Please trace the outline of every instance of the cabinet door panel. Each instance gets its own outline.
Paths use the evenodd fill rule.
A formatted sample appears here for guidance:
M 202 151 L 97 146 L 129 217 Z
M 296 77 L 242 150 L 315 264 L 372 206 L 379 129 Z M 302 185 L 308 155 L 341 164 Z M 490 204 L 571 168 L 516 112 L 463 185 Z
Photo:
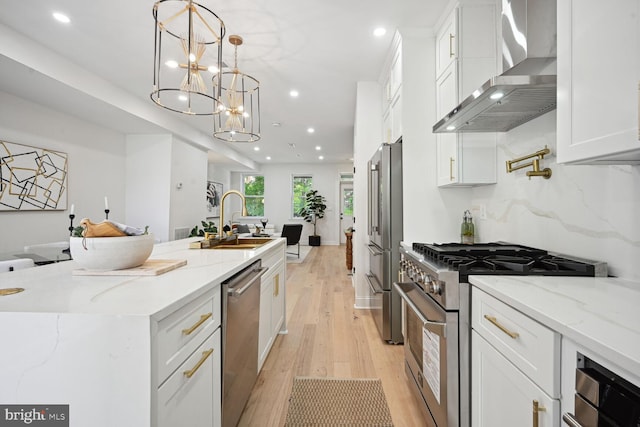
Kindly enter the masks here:
M 539 427 L 560 427 L 560 400 L 552 399 L 538 387 L 477 333 L 472 330 L 472 427 L 520 426 L 533 426 L 533 401 L 537 401 L 544 410 L 537 413 Z
M 439 77 L 444 70 L 457 58 L 458 34 L 458 10 L 456 7 L 444 22 L 441 28 L 436 35 L 436 77 Z
M 608 157 L 619 155 L 621 159 L 634 159 L 640 162 L 640 144 L 638 132 L 638 86 L 640 79 L 640 0 L 621 0 L 616 2 L 614 7 L 604 2 L 594 0 L 566 1 L 558 3 L 558 161 L 596 163 L 605 161 Z M 621 154 L 634 150 L 636 155 Z
M 187 425 L 193 427 L 210 427 L 221 424 L 220 412 L 221 408 L 221 392 L 220 388 L 221 380 L 220 376 L 221 364 L 220 329 L 218 328 L 169 378 L 158 390 L 158 427 L 174 427 L 180 425 Z M 190 378 L 184 372 L 195 371 Z M 208 351 L 212 352 L 207 356 Z

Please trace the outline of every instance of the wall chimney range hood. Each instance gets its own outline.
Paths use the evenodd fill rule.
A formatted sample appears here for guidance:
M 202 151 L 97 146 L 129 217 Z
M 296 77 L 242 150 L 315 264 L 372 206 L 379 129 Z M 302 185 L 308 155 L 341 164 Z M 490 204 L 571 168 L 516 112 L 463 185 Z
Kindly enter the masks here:
M 506 132 L 556 108 L 556 0 L 502 0 L 502 48 L 503 74 L 493 77 L 488 80 L 433 126 L 433 133 L 488 132 Z

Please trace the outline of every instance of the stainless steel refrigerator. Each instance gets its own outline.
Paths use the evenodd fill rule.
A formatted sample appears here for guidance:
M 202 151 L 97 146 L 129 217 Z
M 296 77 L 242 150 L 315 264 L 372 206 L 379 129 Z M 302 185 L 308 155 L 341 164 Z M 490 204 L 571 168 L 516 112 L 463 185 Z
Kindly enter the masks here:
M 392 144 L 382 144 L 376 151 L 368 163 L 368 232 L 369 270 L 366 277 L 373 295 L 372 310 L 382 339 L 392 343 L 403 343 L 401 327 L 401 299 L 392 283 L 397 280 L 400 260 L 399 247 L 403 237 L 402 156 L 402 140 L 397 142 Z

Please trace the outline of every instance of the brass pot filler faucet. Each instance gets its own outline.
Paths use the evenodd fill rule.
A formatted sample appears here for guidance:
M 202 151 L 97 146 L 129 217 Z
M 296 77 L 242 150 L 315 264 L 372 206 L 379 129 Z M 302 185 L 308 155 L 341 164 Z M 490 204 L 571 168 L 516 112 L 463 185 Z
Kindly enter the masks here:
M 525 172 L 529 179 L 533 176 L 541 176 L 548 180 L 552 174 L 551 168 L 545 168 L 540 171 L 540 160 L 544 158 L 545 155 L 550 154 L 550 150 L 545 146 L 545 148 L 534 153 L 511 160 L 507 160 L 506 163 L 507 173 L 513 172 L 513 171 L 532 166 L 532 170 Z M 532 161 L 527 163 L 514 166 L 514 164 L 528 159 L 532 159 Z

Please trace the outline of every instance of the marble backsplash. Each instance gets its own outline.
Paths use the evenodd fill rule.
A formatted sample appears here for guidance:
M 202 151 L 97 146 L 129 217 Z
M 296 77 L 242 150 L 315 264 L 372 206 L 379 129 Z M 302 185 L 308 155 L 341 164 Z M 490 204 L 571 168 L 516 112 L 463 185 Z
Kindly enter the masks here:
M 556 163 L 556 113 L 549 113 L 498 137 L 498 181 L 496 185 L 477 187 L 471 191 L 471 207 L 476 225 L 478 241 L 490 241 L 503 240 L 579 257 L 607 262 L 610 275 L 631 279 L 640 279 L 640 166 L 622 165 L 618 166 L 565 165 Z M 506 174 L 505 161 L 541 150 L 546 145 L 552 152 L 541 161 L 541 168 L 550 167 L 553 174 L 549 180 L 539 177 L 527 178 L 525 169 Z

